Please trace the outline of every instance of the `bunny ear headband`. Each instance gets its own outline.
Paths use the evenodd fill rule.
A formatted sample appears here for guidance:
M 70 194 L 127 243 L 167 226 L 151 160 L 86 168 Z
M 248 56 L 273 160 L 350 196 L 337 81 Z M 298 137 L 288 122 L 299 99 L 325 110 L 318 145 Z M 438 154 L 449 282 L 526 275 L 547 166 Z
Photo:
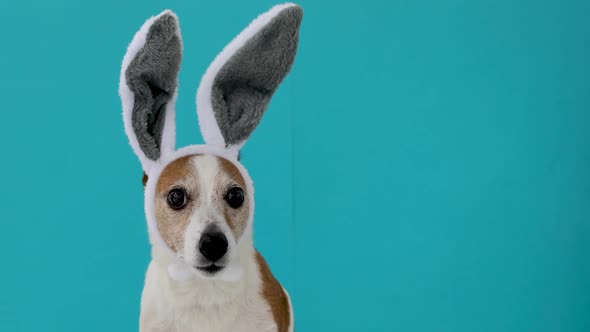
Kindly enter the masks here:
M 153 209 L 155 183 L 164 167 L 175 159 L 191 154 L 207 153 L 224 157 L 236 165 L 248 184 L 247 191 L 254 194 L 250 178 L 237 159 L 239 151 L 258 124 L 274 93 L 291 68 L 297 50 L 299 26 L 302 18 L 302 9 L 294 4 L 283 4 L 274 7 L 257 18 L 226 46 L 211 64 L 201 80 L 196 99 L 200 130 L 205 141 L 205 145 L 193 145 L 175 150 L 175 104 L 177 95 L 178 77 L 182 54 L 182 43 L 178 19 L 174 13 L 168 10 L 147 20 L 134 37 L 124 57 L 121 71 L 119 93 L 121 97 L 125 130 L 131 145 L 148 177 L 145 192 L 146 213 L 151 242 L 168 248 L 157 231 Z M 253 205 L 250 210 L 253 215 Z
M 210 65 L 202 79 L 197 94 L 197 105 L 200 129 L 207 146 L 213 146 L 235 155 L 246 141 L 259 122 L 273 94 L 290 69 L 294 59 L 298 42 L 298 31 L 302 16 L 301 8 L 293 4 L 277 5 L 256 19 L 231 42 L 223 50 Z M 178 20 L 175 14 L 167 10 L 157 16 L 150 18 L 135 35 L 123 60 L 119 90 L 122 101 L 125 129 L 131 144 L 146 173 L 175 151 L 175 105 L 182 50 L 182 44 Z

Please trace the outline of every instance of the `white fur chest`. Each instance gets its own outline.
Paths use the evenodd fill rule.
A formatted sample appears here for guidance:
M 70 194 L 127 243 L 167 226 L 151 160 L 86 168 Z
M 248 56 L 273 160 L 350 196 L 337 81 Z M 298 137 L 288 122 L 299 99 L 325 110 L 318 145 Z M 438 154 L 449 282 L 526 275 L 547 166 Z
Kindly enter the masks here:
M 261 295 L 259 279 L 255 269 L 246 272 L 246 277 L 244 281 L 230 286 L 226 283 L 220 283 L 216 281 L 179 283 L 171 280 L 168 276 L 166 271 L 157 261 L 152 261 L 147 271 L 144 290 L 142 296 L 140 326 L 141 332 L 253 332 L 272 332 L 277 331 L 277 326 L 273 319 L 270 307 Z

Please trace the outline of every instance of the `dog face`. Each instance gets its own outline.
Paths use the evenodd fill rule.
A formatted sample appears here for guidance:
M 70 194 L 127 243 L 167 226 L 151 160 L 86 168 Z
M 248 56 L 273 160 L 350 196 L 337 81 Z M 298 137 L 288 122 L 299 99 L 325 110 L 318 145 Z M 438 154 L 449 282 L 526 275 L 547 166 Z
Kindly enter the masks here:
M 210 277 L 215 275 L 236 259 L 236 247 L 248 225 L 250 209 L 250 199 L 243 176 L 233 163 L 221 157 L 207 154 L 184 156 L 173 161 L 166 166 L 157 180 L 154 201 L 156 224 L 163 240 L 184 262 L 205 276 Z

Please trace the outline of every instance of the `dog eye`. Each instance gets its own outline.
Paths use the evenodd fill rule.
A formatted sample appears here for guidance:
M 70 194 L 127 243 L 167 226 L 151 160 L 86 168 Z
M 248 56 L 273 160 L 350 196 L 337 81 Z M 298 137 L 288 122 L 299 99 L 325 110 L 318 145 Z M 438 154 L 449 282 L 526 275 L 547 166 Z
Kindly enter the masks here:
M 177 210 L 181 209 L 186 205 L 187 201 L 187 199 L 186 194 L 184 190 L 179 188 L 176 188 L 171 190 L 168 194 L 167 199 L 168 205 L 173 209 Z
M 231 187 L 233 188 L 229 189 L 225 196 L 225 199 L 229 206 L 235 209 L 239 208 L 243 204 L 244 200 L 244 194 L 242 189 L 238 187 Z

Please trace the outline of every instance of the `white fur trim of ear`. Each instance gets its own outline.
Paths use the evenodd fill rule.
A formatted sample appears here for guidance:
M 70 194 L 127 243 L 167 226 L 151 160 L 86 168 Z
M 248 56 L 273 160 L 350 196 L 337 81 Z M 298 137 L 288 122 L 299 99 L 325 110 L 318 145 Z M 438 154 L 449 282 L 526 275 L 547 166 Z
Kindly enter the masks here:
M 285 9 L 296 5 L 293 3 L 286 3 L 272 7 L 269 11 L 262 14 L 255 19 L 219 53 L 208 68 L 201 80 L 197 93 L 196 101 L 197 105 L 197 111 L 200 129 L 203 138 L 206 144 L 221 147 L 227 146 L 218 126 L 213 108 L 211 99 L 213 84 L 218 73 L 230 58 L 253 36 L 271 21 L 276 16 Z M 227 148 L 232 150 L 232 154 L 237 153 L 245 143 L 244 141 Z
M 128 67 L 139 51 L 144 47 L 149 30 L 152 25 L 157 19 L 166 14 L 174 16 L 178 22 L 177 15 L 168 9 L 158 15 L 150 18 L 144 23 L 131 42 L 123 59 L 120 76 L 119 88 L 119 92 L 122 102 L 124 127 L 130 143 L 134 151 L 140 160 L 143 168 L 146 173 L 153 167 L 156 161 L 149 159 L 141 149 L 132 125 L 132 114 L 134 106 L 134 95 L 127 84 L 125 75 Z M 175 126 L 175 108 L 177 93 L 176 91 L 166 106 L 166 115 L 164 127 L 162 134 L 162 140 L 160 150 L 161 154 L 160 159 L 166 154 L 172 153 L 175 149 L 175 141 L 176 137 Z M 177 24 L 177 33 L 182 46 L 182 39 L 179 24 Z

